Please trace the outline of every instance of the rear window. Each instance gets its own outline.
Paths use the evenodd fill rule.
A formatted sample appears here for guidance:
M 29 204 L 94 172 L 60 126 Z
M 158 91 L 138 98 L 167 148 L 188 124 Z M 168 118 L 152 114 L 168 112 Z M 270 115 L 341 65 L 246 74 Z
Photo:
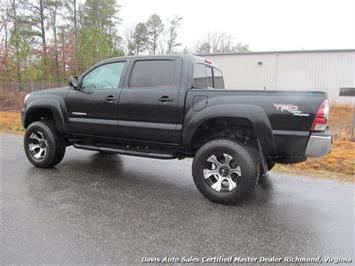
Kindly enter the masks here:
M 212 88 L 213 86 L 213 79 L 212 68 L 202 64 L 196 64 L 194 65 L 193 78 L 193 86 L 199 88 Z
M 173 87 L 177 86 L 178 81 L 176 77 L 177 69 L 177 65 L 176 61 L 172 60 L 146 60 L 144 61 L 137 61 L 134 66 L 131 76 L 129 86 L 137 88 L 141 87 Z
M 219 89 L 224 89 L 225 87 L 223 76 L 221 71 L 215 68 L 214 69 L 214 88 Z
M 206 75 L 207 87 L 211 87 L 210 88 L 214 87 L 213 84 L 213 78 L 212 69 L 211 67 L 207 67 L 206 65 Z
M 225 87 L 222 72 L 219 70 L 203 64 L 197 63 L 194 65 L 193 78 L 193 86 L 196 88 L 209 88 L 224 89 Z
M 193 76 L 193 86 L 199 88 L 205 88 L 207 84 L 206 79 L 206 73 L 205 66 L 201 64 L 196 64 L 194 65 Z

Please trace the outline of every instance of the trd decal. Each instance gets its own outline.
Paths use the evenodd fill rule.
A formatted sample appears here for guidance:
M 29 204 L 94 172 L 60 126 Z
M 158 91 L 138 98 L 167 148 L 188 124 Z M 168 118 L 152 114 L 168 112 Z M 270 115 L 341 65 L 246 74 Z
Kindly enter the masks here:
M 273 104 L 273 105 L 276 109 L 277 110 L 283 112 L 285 111 L 291 113 L 295 116 L 301 116 L 308 117 L 309 115 L 309 113 L 305 113 L 301 110 L 299 110 L 298 106 L 290 104 Z

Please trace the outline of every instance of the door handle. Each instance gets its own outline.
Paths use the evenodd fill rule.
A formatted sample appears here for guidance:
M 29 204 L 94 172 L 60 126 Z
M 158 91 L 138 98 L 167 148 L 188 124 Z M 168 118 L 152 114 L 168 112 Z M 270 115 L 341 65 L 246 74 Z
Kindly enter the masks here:
M 163 103 L 167 102 L 171 102 L 175 99 L 168 97 L 170 96 L 163 96 L 158 99 L 158 100 Z
M 112 102 L 117 100 L 118 99 L 113 96 L 114 95 L 109 95 L 108 97 L 107 95 L 106 101 L 108 102 Z

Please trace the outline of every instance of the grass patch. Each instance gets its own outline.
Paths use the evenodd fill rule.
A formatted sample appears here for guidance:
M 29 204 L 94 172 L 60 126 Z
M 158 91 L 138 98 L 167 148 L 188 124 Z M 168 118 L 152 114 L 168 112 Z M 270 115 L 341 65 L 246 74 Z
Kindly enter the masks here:
M 16 112 L 0 112 L 0 131 L 3 132 L 7 132 L 22 133 L 26 130 L 22 127 L 20 113 Z
M 355 143 L 348 140 L 343 140 L 335 139 L 332 145 L 331 153 L 324 157 L 318 158 L 309 158 L 304 162 L 298 164 L 288 165 L 283 165 L 277 164 L 274 169 L 277 171 L 280 171 L 298 174 L 306 174 L 316 176 L 326 177 L 330 179 L 344 180 L 349 181 L 355 182 Z

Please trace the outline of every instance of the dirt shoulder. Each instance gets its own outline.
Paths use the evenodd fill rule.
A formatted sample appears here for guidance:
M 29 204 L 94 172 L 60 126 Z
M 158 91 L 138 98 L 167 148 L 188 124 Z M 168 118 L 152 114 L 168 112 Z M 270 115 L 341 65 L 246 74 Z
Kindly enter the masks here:
M 1 112 L 0 113 L 0 131 L 3 132 L 19 133 L 23 133 L 25 131 L 21 124 L 21 116 L 19 112 L 11 112 L 3 111 Z
M 302 174 L 306 173 L 314 175 L 328 178 L 333 179 L 339 179 L 344 180 L 351 181 L 355 182 L 355 143 L 348 140 L 343 140 L 335 139 L 332 145 L 331 153 L 324 157 L 318 158 L 308 158 L 305 162 L 297 164 L 291 165 L 279 165 L 275 166 L 275 170 L 282 171 L 297 173 L 297 174 L 302 173 Z

